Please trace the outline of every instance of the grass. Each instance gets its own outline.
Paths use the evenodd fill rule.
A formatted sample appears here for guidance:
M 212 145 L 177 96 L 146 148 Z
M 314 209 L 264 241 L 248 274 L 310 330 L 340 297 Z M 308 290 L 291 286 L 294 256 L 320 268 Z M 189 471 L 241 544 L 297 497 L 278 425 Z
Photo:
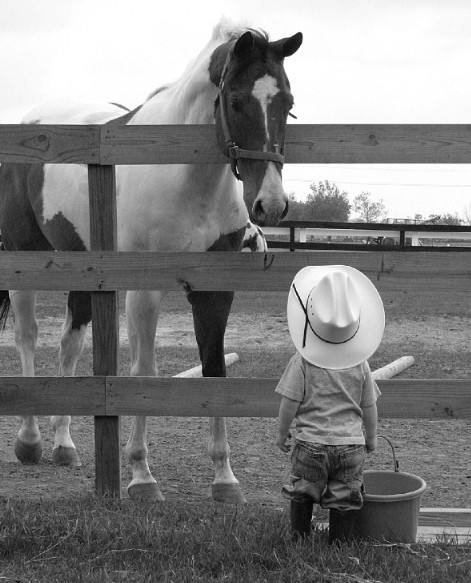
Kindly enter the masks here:
M 136 505 L 129 500 L 117 501 L 100 499 L 91 495 L 52 502 L 27 502 L 11 499 L 0 502 L 0 581 L 33 582 L 37 581 L 60 582 L 148 581 L 169 582 L 298 582 L 415 583 L 468 582 L 471 563 L 471 546 L 459 546 L 452 540 L 443 540 L 431 545 L 390 545 L 365 541 L 329 546 L 325 532 L 317 530 L 310 541 L 304 543 L 291 541 L 286 514 L 276 510 L 245 505 L 241 507 L 219 505 L 210 502 L 195 504 Z
M 182 488 L 179 482 L 178 495 L 170 491 L 165 505 L 137 505 L 128 499 L 120 501 L 100 499 L 92 495 L 73 494 L 53 501 L 13 498 L 0 500 L 0 581 L 35 582 L 73 581 L 95 582 L 118 581 L 201 582 L 243 582 L 400 583 L 417 583 L 468 582 L 471 565 L 471 546 L 459 546 L 453 538 L 444 538 L 431 545 L 391 545 L 367 542 L 357 542 L 332 547 L 327 544 L 327 535 L 319 530 L 304 546 L 291 540 L 287 512 L 258 503 L 250 503 L 242 507 L 227 507 L 193 496 L 191 503 L 178 503 Z M 451 293 L 447 297 L 425 292 L 415 295 L 394 292 L 383 296 L 388 319 L 404 318 L 419 320 L 433 314 L 471 317 L 471 300 L 463 294 Z M 467 354 L 457 356 L 453 352 L 429 350 L 425 354 L 419 340 L 397 347 L 398 354 L 378 351 L 371 363 L 374 370 L 406 352 L 426 359 L 426 375 L 417 365 L 417 375 L 426 378 L 459 377 L 468 370 Z M 262 344 L 259 349 L 236 347 L 242 361 L 229 369 L 230 376 L 279 377 L 292 351 L 273 349 Z M 263 314 L 285 317 L 286 294 L 236 294 L 233 311 L 251 315 L 263 322 Z M 161 375 L 168 376 L 195 365 L 198 359 L 196 347 L 158 348 L 161 358 Z M 38 310 L 39 317 L 64 314 L 64 300 L 59 294 L 41 294 Z M 39 346 L 37 364 L 39 375 L 57 374 L 57 350 Z M 18 357 L 13 347 L 2 347 L 3 374 L 18 374 Z M 164 310 L 177 312 L 189 308 L 183 294 L 167 297 Z M 76 372 L 80 375 L 91 374 L 91 354 L 88 346 Z M 418 437 L 417 422 L 411 422 L 409 431 L 398 437 L 400 445 Z M 127 354 L 123 354 L 120 374 L 128 374 Z M 236 460 L 242 446 L 239 442 L 233 453 L 234 466 L 244 466 Z M 432 457 L 438 451 L 433 442 L 427 442 Z M 259 478 L 254 478 L 252 488 L 261 489 Z M 243 478 L 245 484 L 252 484 L 248 473 Z M 424 457 L 428 448 L 421 447 L 419 456 Z M 441 370 L 444 362 L 450 368 L 449 372 Z

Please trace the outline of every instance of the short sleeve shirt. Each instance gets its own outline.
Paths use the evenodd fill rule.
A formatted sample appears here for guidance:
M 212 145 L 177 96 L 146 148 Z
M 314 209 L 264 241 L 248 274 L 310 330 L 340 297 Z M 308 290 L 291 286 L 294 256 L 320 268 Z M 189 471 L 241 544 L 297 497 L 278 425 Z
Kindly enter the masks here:
M 380 392 L 374 379 L 367 361 L 348 369 L 335 370 L 319 368 L 309 363 L 297 352 L 290 361 L 276 388 L 276 392 L 300 403 L 296 418 L 296 439 L 301 441 L 331 445 L 365 444 L 362 426 L 362 408 L 375 404 Z

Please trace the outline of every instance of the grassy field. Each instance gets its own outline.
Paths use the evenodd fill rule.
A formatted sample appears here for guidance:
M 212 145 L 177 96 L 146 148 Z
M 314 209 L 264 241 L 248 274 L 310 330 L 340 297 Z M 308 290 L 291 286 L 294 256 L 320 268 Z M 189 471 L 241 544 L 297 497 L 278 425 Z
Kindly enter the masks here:
M 328 546 L 326 532 L 318 532 L 307 542 L 292 542 L 286 521 L 279 512 L 250 505 L 234 507 L 211 504 L 189 505 L 185 503 L 137 506 L 129 501 L 98 500 L 91 496 L 53 502 L 26 503 L 16 500 L 0 502 L 0 581 L 22 582 L 125 582 L 194 583 L 245 582 L 249 583 L 288 582 L 421 583 L 468 582 L 471 563 L 471 547 L 458 546 L 451 539 L 432 545 L 411 545 L 358 542 Z

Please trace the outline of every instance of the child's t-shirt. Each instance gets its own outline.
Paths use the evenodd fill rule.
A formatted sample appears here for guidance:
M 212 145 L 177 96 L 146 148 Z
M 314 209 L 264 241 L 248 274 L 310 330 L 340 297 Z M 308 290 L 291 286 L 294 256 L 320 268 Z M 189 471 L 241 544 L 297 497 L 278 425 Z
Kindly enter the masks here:
M 331 445 L 365 444 L 362 428 L 362 407 L 373 405 L 380 393 L 367 361 L 348 369 L 335 370 L 319 368 L 311 364 L 296 353 L 290 361 L 276 388 L 276 392 L 300 403 L 296 418 L 296 428 L 295 439 L 300 441 Z

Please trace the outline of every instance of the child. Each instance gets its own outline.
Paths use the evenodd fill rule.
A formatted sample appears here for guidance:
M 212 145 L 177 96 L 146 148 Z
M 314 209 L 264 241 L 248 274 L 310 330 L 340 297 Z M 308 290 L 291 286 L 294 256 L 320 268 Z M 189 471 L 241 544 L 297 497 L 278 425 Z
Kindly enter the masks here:
M 275 390 L 282 395 L 279 412 L 279 429 L 277 445 L 284 452 L 291 451 L 288 442 L 291 424 L 296 417 L 295 444 L 292 455 L 292 485 L 283 487 L 282 494 L 291 500 L 291 526 L 296 536 L 309 536 L 313 506 L 316 502 L 334 513 L 358 509 L 363 505 L 363 466 L 365 453 L 376 450 L 376 433 L 377 419 L 376 400 L 380 393 L 366 360 L 375 352 L 382 339 L 385 319 L 382 301 L 376 289 L 369 279 L 356 269 L 345 266 L 304 267 L 295 277 L 288 296 L 287 315 L 289 331 L 297 351 L 289 363 Z

